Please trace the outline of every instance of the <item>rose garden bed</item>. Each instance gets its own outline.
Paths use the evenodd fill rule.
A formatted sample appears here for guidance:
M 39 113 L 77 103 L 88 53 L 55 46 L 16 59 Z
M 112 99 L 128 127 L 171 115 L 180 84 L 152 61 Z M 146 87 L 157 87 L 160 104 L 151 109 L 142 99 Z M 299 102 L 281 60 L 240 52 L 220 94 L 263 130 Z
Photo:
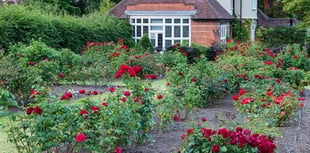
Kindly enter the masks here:
M 1 55 L 2 61 L 0 75 L 2 79 L 1 86 L 2 109 L 6 110 L 11 105 L 16 105 L 15 99 L 26 113 L 9 114 L 9 120 L 6 127 L 8 138 L 16 147 L 19 152 L 123 152 L 233 152 L 275 152 L 276 148 L 280 152 L 306 151 L 309 144 L 307 135 L 299 133 L 309 133 L 306 128 L 309 115 L 308 105 L 309 93 L 303 89 L 309 82 L 309 76 L 310 62 L 307 54 L 295 45 L 287 47 L 285 51 L 276 54 L 258 42 L 242 44 L 231 42 L 226 45 L 226 50 L 217 52 L 215 57 L 205 56 L 206 52 L 194 50 L 187 47 L 172 46 L 165 54 L 152 54 L 146 53 L 138 48 L 132 50 L 123 44 L 123 39 L 116 43 L 98 43 L 88 42 L 81 55 L 76 55 L 67 50 L 59 52 L 50 48 L 39 42 L 34 42 L 31 47 L 22 45 L 12 47 L 9 55 Z M 122 81 L 122 85 L 94 86 L 85 86 L 88 81 L 98 85 L 109 82 L 114 82 L 115 78 Z M 160 76 L 166 76 L 158 85 L 154 82 Z M 85 84 L 81 86 L 71 86 L 76 83 Z M 63 84 L 66 86 L 55 86 L 55 84 Z

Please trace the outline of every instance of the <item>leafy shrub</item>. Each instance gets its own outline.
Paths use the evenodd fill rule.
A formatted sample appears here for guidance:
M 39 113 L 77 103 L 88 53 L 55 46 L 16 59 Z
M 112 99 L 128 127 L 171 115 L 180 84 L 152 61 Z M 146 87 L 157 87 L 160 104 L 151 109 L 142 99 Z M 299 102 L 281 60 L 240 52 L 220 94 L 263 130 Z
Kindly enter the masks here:
M 279 26 L 277 27 L 269 28 L 259 27 L 257 33 L 257 38 L 261 41 L 267 45 L 274 47 L 284 46 L 282 45 L 284 44 L 292 44 L 296 43 L 300 44 L 304 44 L 304 43 L 306 36 L 306 30 L 297 28 L 295 27 L 291 27 Z
M 153 48 L 149 38 L 147 34 L 144 34 L 139 42 L 138 46 L 139 50 L 144 50 L 149 53 L 153 53 Z
M 19 42 L 26 43 L 30 43 L 32 39 L 36 40 L 40 38 L 44 43 L 53 48 L 67 48 L 77 53 L 82 49 L 84 43 L 88 41 L 100 42 L 109 41 L 116 41 L 120 38 L 125 38 L 128 43 L 132 44 L 130 25 L 126 22 L 109 16 L 104 16 L 97 14 L 95 14 L 79 18 L 70 16 L 61 16 L 49 15 L 36 9 L 29 10 L 27 7 L 20 5 L 19 6 L 13 5 L 11 6 L 5 6 L 0 8 L 1 13 L 0 16 L 0 34 L 1 32 L 0 41 L 0 48 L 9 48 L 10 44 L 15 44 Z
M 256 133 L 252 133 L 252 131 L 248 129 L 243 129 L 242 127 L 238 127 L 234 130 L 230 130 L 223 128 L 216 130 L 210 129 L 205 126 L 205 123 L 203 123 L 199 125 L 193 126 L 192 128 L 188 129 L 186 133 L 182 135 L 183 142 L 181 150 L 183 152 L 191 153 L 198 152 L 214 153 L 225 152 L 251 153 L 263 152 L 266 153 L 274 153 L 276 146 L 274 142 L 272 137 L 267 136 Z
M 21 104 L 26 105 L 34 99 L 31 96 L 31 90 L 35 90 L 40 92 L 40 96 L 47 96 L 47 88 L 64 78 L 63 77 L 69 73 L 67 72 L 77 71 L 73 68 L 75 68 L 79 59 L 79 57 L 70 51 L 65 49 L 58 51 L 47 46 L 43 42 L 33 41 L 29 46 L 21 44 L 16 45 L 10 47 L 8 56 L 1 55 L 0 57 L 1 61 L 0 65 L 1 69 L 0 78 L 6 80 L 4 86 L 12 93 L 14 93 L 16 100 Z M 69 55 L 71 56 L 63 56 L 65 55 Z

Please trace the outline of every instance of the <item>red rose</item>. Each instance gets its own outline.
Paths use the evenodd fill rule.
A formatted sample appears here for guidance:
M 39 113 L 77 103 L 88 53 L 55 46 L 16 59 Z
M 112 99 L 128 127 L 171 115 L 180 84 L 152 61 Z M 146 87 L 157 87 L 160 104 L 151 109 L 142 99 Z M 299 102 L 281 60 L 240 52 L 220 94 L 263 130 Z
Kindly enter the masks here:
M 116 149 L 115 153 L 122 153 L 122 148 L 118 146 Z
M 136 75 L 136 73 L 134 69 L 132 68 L 131 67 L 128 71 L 128 72 L 130 76 L 131 77 L 135 77 Z
M 93 95 L 98 95 L 98 93 L 95 89 L 95 91 L 93 91 Z
M 85 94 L 85 90 L 84 89 L 80 89 L 79 92 L 79 94 Z
M 121 99 L 124 103 L 125 102 L 127 101 L 126 97 L 122 97 Z
M 93 110 L 94 113 L 98 113 L 99 109 L 99 107 L 95 106 L 91 106 L 90 109 Z
M 87 137 L 85 134 L 81 133 L 77 135 L 75 139 L 77 143 L 78 142 L 82 142 L 86 141 Z
M 72 93 L 70 92 L 66 92 L 61 96 L 61 100 L 70 100 L 72 97 Z
M 108 107 L 108 103 L 107 102 L 103 102 L 102 105 L 106 107 Z
M 268 97 L 272 96 L 273 94 L 273 92 L 271 91 L 267 91 L 266 94 Z
M 242 95 L 247 92 L 247 90 L 245 89 L 240 89 L 239 94 L 239 96 L 243 96 Z
M 272 65 L 274 63 L 272 61 L 268 60 L 263 63 L 266 65 Z
M 132 69 L 137 73 L 143 72 L 142 71 L 142 67 L 140 66 L 133 66 Z
M 30 107 L 26 109 L 26 114 L 29 115 L 33 112 L 33 108 L 31 107 Z
M 208 120 L 204 117 L 202 118 L 201 119 L 202 122 L 206 122 Z
M 212 152 L 215 153 L 219 152 L 219 146 L 220 145 L 216 144 L 212 146 Z
M 58 76 L 59 78 L 63 78 L 64 76 L 64 74 L 63 73 L 59 73 Z
M 30 96 L 31 98 L 35 98 L 35 95 L 40 95 L 40 92 L 39 92 L 35 90 L 31 90 L 30 92 Z
M 172 83 L 168 82 L 167 81 L 166 86 L 170 86 L 171 84 Z
M 176 115 L 173 116 L 174 121 L 177 121 L 175 122 L 179 121 L 179 117 Z
M 130 91 L 125 91 L 123 92 L 124 96 L 130 96 L 131 95 Z
M 143 56 L 135 56 L 136 59 L 139 59 Z
M 32 66 L 38 64 L 35 62 L 28 62 L 28 65 Z
M 162 95 L 158 95 L 157 98 L 158 99 L 162 99 L 164 97 Z
M 110 87 L 109 90 L 111 93 L 115 92 L 115 88 L 114 87 Z
M 86 115 L 88 115 L 88 112 L 87 111 L 83 109 L 84 110 L 80 110 L 80 114 L 81 116 Z
M 237 101 L 238 101 L 239 97 L 239 95 L 234 95 L 232 99 L 232 100 Z
M 145 88 L 144 91 L 148 92 L 149 90 L 149 88 Z
M 301 106 L 299 107 L 304 107 L 305 104 L 303 103 L 298 104 Z
M 43 110 L 39 107 L 37 106 L 33 108 L 33 111 L 34 113 L 39 115 L 42 114 Z
M 193 79 L 192 77 L 191 82 L 196 82 L 198 80 L 194 78 Z
M 302 97 L 298 97 L 298 101 L 305 101 L 306 99 Z

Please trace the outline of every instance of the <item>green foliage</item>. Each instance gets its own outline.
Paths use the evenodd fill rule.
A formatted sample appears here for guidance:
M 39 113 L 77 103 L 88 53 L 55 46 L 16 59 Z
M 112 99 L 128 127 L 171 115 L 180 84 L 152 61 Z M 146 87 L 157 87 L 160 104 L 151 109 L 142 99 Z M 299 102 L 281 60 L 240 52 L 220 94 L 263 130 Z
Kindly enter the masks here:
M 49 46 L 53 48 L 67 48 L 77 53 L 83 48 L 85 43 L 89 41 L 101 42 L 108 41 L 116 41 L 120 38 L 124 38 L 128 43 L 132 42 L 130 26 L 126 21 L 120 20 L 109 16 L 105 16 L 98 14 L 94 14 L 80 18 L 69 16 L 63 16 L 51 15 L 35 9 L 30 10 L 26 7 L 13 5 L 13 6 L 0 7 L 1 14 L 0 15 L 0 48 L 7 48 L 11 45 L 19 42 L 26 43 L 30 43 L 32 39 L 40 39 Z
M 276 147 L 276 146 L 271 138 L 265 135 L 254 133 L 255 132 L 241 127 L 237 127 L 233 130 L 229 130 L 225 128 L 221 128 L 217 130 L 215 130 L 208 128 L 205 122 L 201 122 L 199 126 L 193 124 L 182 136 L 183 142 L 181 149 L 181 152 L 194 153 L 198 152 L 211 153 L 221 152 L 240 153 L 246 153 L 269 152 L 274 152 Z M 250 139 L 252 141 L 246 141 Z
M 306 33 L 307 32 L 303 29 L 298 28 L 294 27 L 290 27 L 278 26 L 280 27 L 268 28 L 260 27 L 257 31 L 257 38 L 263 42 L 265 44 L 270 46 L 277 47 L 281 46 L 284 44 L 295 44 L 293 43 L 303 44 L 305 43 Z
M 147 34 L 144 34 L 139 42 L 138 47 L 140 50 L 145 50 L 149 53 L 153 53 L 153 48 L 149 38 Z
M 34 102 L 30 95 L 31 90 L 35 90 L 41 93 L 40 96 L 47 96 L 47 88 L 49 87 L 61 79 L 63 78 L 58 75 L 62 73 L 62 74 L 66 75 L 75 70 L 79 57 L 72 52 L 65 49 L 59 51 L 49 47 L 44 44 L 43 42 L 33 41 L 29 46 L 22 44 L 15 45 L 9 48 L 9 53 L 7 56 L 1 55 L 0 58 L 2 62 L 0 63 L 0 67 L 2 71 L 0 73 L 0 78 L 6 80 L 3 86 L 7 88 L 11 93 L 14 93 L 16 100 L 21 104 L 25 105 L 30 102 Z
M 283 2 L 284 6 L 284 10 L 290 13 L 291 13 L 299 19 L 302 19 L 308 26 L 310 23 L 310 12 L 307 10 L 310 10 L 310 1 L 306 0 L 293 0 L 295 1 L 287 0 L 280 0 Z
M 120 146 L 125 147 L 132 145 L 132 141 L 136 141 L 140 143 L 144 143 L 150 138 L 149 134 L 154 124 L 152 100 L 154 92 L 150 87 L 150 82 L 142 83 L 138 77 L 134 77 L 124 74 L 123 79 L 126 89 L 110 88 L 110 93 L 108 93 L 102 104 L 89 98 L 82 100 L 80 105 L 63 105 L 64 101 L 56 101 L 53 99 L 46 99 L 42 101 L 37 105 L 33 105 L 27 108 L 25 114 L 15 115 L 11 117 L 11 121 L 9 125 L 8 136 L 10 141 L 15 144 L 18 152 L 43 152 L 41 151 L 58 152 L 61 150 L 65 150 L 64 152 L 90 151 L 91 152 L 110 152 L 114 151 L 116 147 Z M 87 136 L 85 141 L 79 142 L 76 136 L 81 133 Z
M 249 28 L 250 23 L 251 22 L 247 21 L 244 22 L 239 20 L 241 19 L 235 19 L 233 22 L 232 27 L 234 32 L 233 37 L 234 37 L 233 39 L 241 41 L 249 41 L 250 39 L 249 33 L 250 27 Z
M 108 12 L 115 4 L 113 1 L 109 0 L 101 0 L 100 5 L 100 12 L 103 13 L 107 14 Z

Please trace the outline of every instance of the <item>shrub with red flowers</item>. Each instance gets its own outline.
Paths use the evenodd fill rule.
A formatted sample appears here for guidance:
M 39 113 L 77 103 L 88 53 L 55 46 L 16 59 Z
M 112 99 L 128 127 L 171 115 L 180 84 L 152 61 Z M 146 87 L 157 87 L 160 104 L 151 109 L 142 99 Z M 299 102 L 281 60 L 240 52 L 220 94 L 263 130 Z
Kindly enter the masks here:
M 252 91 L 248 91 L 241 89 L 237 95 L 233 96 L 234 105 L 239 113 L 245 114 L 251 118 L 253 117 L 257 117 L 267 121 L 271 126 L 277 126 L 282 125 L 294 116 L 298 106 L 298 102 L 294 94 L 290 91 L 283 93 L 277 96 L 274 94 L 272 89 L 268 89 L 265 93 L 261 93 L 258 91 L 254 92 Z
M 276 148 L 276 144 L 274 143 L 272 138 L 268 136 L 259 134 L 258 133 L 254 133 L 250 130 L 239 127 L 233 130 L 225 129 L 227 128 L 222 128 L 217 130 L 209 129 L 201 125 L 197 126 L 197 124 L 194 128 L 188 129 L 186 133 L 182 135 L 183 143 L 181 148 L 181 152 L 191 153 L 200 152 L 218 153 L 223 152 L 227 152 L 250 153 L 274 153 Z

